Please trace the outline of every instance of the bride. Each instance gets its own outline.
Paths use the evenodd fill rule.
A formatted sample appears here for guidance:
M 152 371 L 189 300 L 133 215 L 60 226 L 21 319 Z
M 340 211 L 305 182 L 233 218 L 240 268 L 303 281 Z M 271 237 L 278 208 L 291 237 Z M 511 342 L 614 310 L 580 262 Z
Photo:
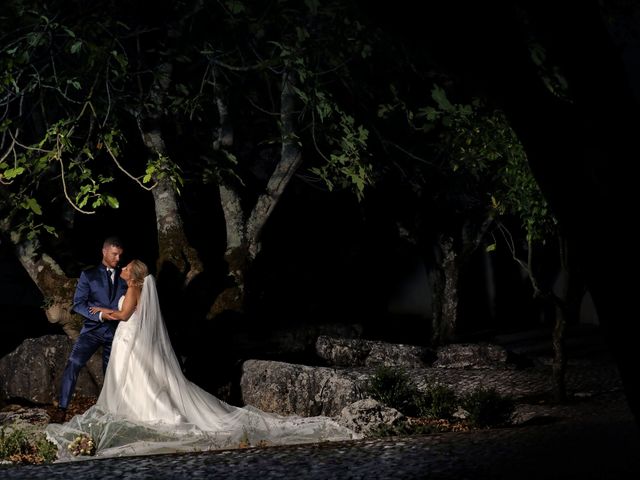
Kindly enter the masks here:
M 59 447 L 59 460 L 73 459 L 67 447 L 79 435 L 90 435 L 95 443 L 97 456 L 114 456 L 206 450 L 237 447 L 241 445 L 288 444 L 351 439 L 360 437 L 328 417 L 285 417 L 261 411 L 251 406 L 237 407 L 224 402 L 187 380 L 182 372 L 172 346 L 161 314 L 154 277 L 148 273 L 147 266 L 139 260 L 134 260 L 122 269 L 121 276 L 128 284 L 127 293 L 119 300 L 119 310 L 94 307 L 93 311 L 101 311 L 104 321 L 120 320 L 113 342 L 111 357 L 106 371 L 102 389 L 96 404 L 64 424 L 49 424 L 45 431 L 48 438 Z

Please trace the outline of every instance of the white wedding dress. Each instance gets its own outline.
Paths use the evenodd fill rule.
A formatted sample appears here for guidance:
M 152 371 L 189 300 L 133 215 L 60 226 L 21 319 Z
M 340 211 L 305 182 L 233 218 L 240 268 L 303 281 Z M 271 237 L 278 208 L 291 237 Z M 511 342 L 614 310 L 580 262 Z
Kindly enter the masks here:
M 89 457 L 72 457 L 67 448 L 74 438 L 82 433 L 91 435 L 96 445 L 96 456 L 102 457 L 206 450 L 238 447 L 242 445 L 276 445 L 354 439 L 360 436 L 327 417 L 285 417 L 261 411 L 250 406 L 241 408 L 225 403 L 186 379 L 181 370 L 169 338 L 160 310 L 154 277 L 150 275 L 145 278 L 139 303 L 135 311 L 128 321 L 120 322 L 114 338 L 112 350 L 101 393 L 95 405 L 64 424 L 49 424 L 45 430 L 47 437 L 59 447 L 59 461 Z

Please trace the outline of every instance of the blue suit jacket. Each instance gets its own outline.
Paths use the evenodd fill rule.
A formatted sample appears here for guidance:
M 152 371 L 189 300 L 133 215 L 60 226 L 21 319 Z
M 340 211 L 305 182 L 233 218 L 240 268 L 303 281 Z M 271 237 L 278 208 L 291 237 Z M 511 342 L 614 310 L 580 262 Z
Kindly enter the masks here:
M 84 324 L 80 334 L 93 330 L 103 330 L 104 334 L 112 336 L 119 322 L 115 321 L 107 321 L 101 322 L 98 313 L 92 315 L 89 311 L 89 306 L 98 306 L 118 310 L 118 302 L 122 295 L 126 294 L 127 287 L 126 283 L 119 275 L 119 269 L 116 268 L 114 282 L 115 292 L 112 298 L 109 298 L 109 287 L 106 269 L 103 265 L 100 265 L 81 272 L 74 296 L 72 310 L 78 313 L 84 317 Z

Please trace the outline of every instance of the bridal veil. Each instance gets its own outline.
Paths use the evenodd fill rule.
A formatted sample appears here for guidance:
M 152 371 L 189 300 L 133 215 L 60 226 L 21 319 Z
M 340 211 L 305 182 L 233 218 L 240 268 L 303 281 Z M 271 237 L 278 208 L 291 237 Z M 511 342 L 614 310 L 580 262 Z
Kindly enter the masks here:
M 59 447 L 59 460 L 75 459 L 66 448 L 78 435 L 89 434 L 96 444 L 96 455 L 100 457 L 193 451 L 233 448 L 243 445 L 277 445 L 341 440 L 357 438 L 356 434 L 327 417 L 313 417 L 281 416 L 261 411 L 250 406 L 238 407 L 226 403 L 189 381 L 183 374 L 171 343 L 160 309 L 154 276 L 148 275 L 144 281 L 138 306 L 128 321 L 120 323 L 115 335 L 112 350 L 101 393 L 95 405 L 64 424 L 50 424 L 46 430 L 47 437 Z

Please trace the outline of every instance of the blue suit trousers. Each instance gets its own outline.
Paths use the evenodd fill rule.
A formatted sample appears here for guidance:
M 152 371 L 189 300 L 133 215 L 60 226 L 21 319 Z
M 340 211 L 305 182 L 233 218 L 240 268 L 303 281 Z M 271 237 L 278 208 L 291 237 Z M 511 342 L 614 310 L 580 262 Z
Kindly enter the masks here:
M 112 333 L 106 338 L 102 329 L 93 329 L 95 330 L 84 331 L 80 334 L 73 347 L 63 373 L 59 402 L 59 407 L 65 409 L 67 408 L 71 400 L 71 396 L 74 391 L 79 373 L 99 347 L 103 346 L 102 359 L 103 374 L 106 370 L 111 352 L 112 340 Z

